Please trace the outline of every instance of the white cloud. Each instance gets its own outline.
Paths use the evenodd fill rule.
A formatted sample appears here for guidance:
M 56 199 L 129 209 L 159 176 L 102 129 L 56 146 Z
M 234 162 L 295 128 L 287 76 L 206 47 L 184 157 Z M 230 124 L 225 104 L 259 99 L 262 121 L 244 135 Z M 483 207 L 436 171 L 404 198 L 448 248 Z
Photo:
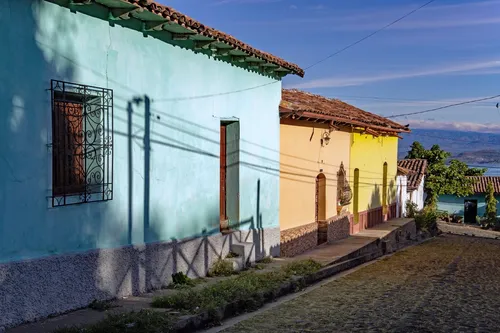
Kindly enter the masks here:
M 388 28 L 389 29 L 411 30 L 449 28 L 500 24 L 500 0 L 494 0 L 490 1 L 475 1 L 458 4 L 442 5 L 436 5 L 432 4 L 419 10 L 406 18 Z M 380 9 L 376 7 L 366 9 L 366 12 L 360 14 L 357 8 L 354 15 L 353 12 L 336 12 L 334 16 L 318 17 L 315 14 L 308 17 L 303 15 L 298 18 L 291 18 L 283 20 L 276 20 L 264 22 L 245 22 L 252 24 L 267 24 L 272 25 L 295 24 L 299 23 L 310 24 L 321 29 L 325 29 L 337 31 L 343 31 L 376 30 L 407 13 L 417 8 L 417 5 L 409 6 L 393 6 Z M 266 0 L 222 0 L 219 2 L 257 2 Z M 320 9 L 325 7 L 318 5 Z
M 290 7 L 288 8 L 295 10 L 299 8 L 295 5 L 290 5 Z
M 500 133 L 500 125 L 496 124 L 483 124 L 468 122 L 440 122 L 425 120 L 409 120 L 407 121 L 410 125 L 410 128 L 419 129 L 442 129 L 447 130 L 470 131 L 478 132 L 495 133 Z
M 420 109 L 425 108 L 431 108 L 444 106 L 446 105 L 459 103 L 467 101 L 485 98 L 490 96 L 476 96 L 474 97 L 467 97 L 451 99 L 439 100 L 406 100 L 400 99 L 376 101 L 372 101 L 366 102 L 366 99 L 363 103 L 363 107 L 368 109 L 373 108 L 418 108 Z M 468 104 L 468 108 L 472 107 L 483 108 L 490 108 L 496 104 L 496 102 L 488 101 L 482 101 L 480 102 Z M 346 101 L 352 100 L 356 100 L 356 98 L 351 99 L 349 98 L 345 98 Z
M 407 78 L 431 76 L 463 74 L 474 75 L 476 71 L 480 70 L 482 75 L 497 72 L 500 68 L 500 59 L 494 59 L 496 60 L 480 61 L 449 65 L 446 64 L 426 69 L 415 69 L 404 72 L 374 73 L 370 75 L 362 76 L 358 76 L 332 77 L 307 81 L 292 86 L 295 88 L 303 89 L 320 88 L 337 87 L 358 86 L 377 82 L 394 80 Z

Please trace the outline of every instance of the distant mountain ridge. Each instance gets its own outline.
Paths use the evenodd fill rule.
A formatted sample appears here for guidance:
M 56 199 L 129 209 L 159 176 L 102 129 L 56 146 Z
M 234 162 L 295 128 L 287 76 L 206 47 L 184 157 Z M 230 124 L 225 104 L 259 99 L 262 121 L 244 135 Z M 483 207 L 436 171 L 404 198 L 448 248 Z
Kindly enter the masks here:
M 399 148 L 398 159 L 404 158 L 409 150 L 411 145 L 414 141 L 418 141 L 427 149 L 437 143 L 442 149 L 451 153 L 452 157 L 469 164 L 500 164 L 500 133 L 491 133 L 451 130 L 435 129 L 427 129 L 415 128 L 411 133 L 403 134 L 403 138 L 399 142 Z

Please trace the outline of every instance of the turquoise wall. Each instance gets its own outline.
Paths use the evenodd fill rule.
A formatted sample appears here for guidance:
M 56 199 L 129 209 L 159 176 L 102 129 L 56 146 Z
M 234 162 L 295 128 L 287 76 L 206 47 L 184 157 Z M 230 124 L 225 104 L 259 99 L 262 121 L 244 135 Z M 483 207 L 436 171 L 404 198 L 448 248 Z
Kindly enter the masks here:
M 245 223 L 241 229 L 255 227 L 278 227 L 279 219 L 279 124 L 278 109 L 281 93 L 281 82 L 190 50 L 188 44 L 170 44 L 118 25 L 112 27 L 106 21 L 79 13 L 72 13 L 67 9 L 45 1 L 8 0 L 0 12 L 0 25 L 2 33 L 2 50 L 0 57 L 0 262 L 95 249 L 158 241 L 166 241 L 219 232 L 219 126 L 222 119 L 240 119 L 239 217 Z M 54 208 L 49 206 L 51 182 L 51 128 L 50 83 L 51 78 L 114 89 L 114 200 Z M 133 106 L 131 155 L 128 151 L 128 124 L 127 101 L 146 94 L 151 98 L 150 139 L 150 175 L 148 180 L 144 168 L 145 150 L 143 145 L 145 121 L 144 105 Z M 149 207 L 149 220 L 144 220 L 145 207 Z M 148 204 L 144 199 L 148 187 L 150 195 Z M 220 93 L 243 90 L 229 95 Z M 151 226 L 145 232 L 145 223 Z M 264 85 L 256 89 L 244 89 Z
M 446 211 L 452 214 L 464 215 L 464 200 L 477 200 L 478 204 L 478 216 L 482 217 L 485 213 L 486 206 L 485 201 L 485 195 L 478 195 L 467 197 L 459 197 L 448 195 L 441 195 L 438 199 L 438 209 L 441 210 Z M 497 212 L 500 213 L 500 202 L 497 206 Z M 500 196 L 495 197 L 500 201 Z

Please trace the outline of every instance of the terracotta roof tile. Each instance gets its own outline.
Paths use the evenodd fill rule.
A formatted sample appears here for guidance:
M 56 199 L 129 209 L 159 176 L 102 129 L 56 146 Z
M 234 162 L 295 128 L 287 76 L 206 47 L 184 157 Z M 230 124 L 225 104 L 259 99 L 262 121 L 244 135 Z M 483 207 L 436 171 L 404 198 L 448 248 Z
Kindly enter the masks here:
M 411 170 L 404 168 L 398 165 L 397 167 L 397 171 L 398 173 L 403 175 L 407 175 L 412 172 Z
M 337 99 L 333 99 L 294 89 L 283 89 L 280 110 L 281 117 L 284 118 L 297 115 L 300 118 L 311 118 L 315 115 L 319 116 L 318 118 L 330 119 L 334 122 L 363 127 L 368 127 L 375 131 L 400 132 L 409 132 L 408 128 L 381 116 L 365 111 Z
M 407 185 L 408 191 L 412 191 L 418 189 L 419 186 L 426 172 L 427 168 L 427 160 L 423 159 L 406 159 L 398 161 L 398 167 L 406 169 L 411 171 L 407 175 L 407 180 L 408 178 Z
M 162 5 L 154 1 L 148 0 L 120 0 L 123 2 L 127 2 L 138 6 L 164 18 L 165 19 L 170 22 L 175 23 L 198 34 L 211 38 L 224 43 L 238 50 L 244 51 L 249 55 L 280 66 L 302 77 L 304 76 L 304 70 L 297 65 L 286 61 L 271 54 L 258 50 L 228 34 L 207 26 L 181 13 L 170 7 Z
M 471 176 L 467 178 L 475 179 L 475 183 L 473 187 L 475 193 L 487 193 L 487 188 L 489 183 L 492 182 L 495 193 L 500 193 L 500 176 Z

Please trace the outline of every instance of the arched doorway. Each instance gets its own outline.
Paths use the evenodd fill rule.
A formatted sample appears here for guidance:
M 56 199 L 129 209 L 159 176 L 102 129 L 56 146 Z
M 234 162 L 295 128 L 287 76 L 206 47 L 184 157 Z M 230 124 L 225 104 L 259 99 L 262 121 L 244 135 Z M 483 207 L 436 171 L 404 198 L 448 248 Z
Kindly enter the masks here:
M 316 178 L 316 200 L 315 198 L 316 206 L 316 221 L 321 221 L 326 219 L 326 178 L 324 174 L 320 172 Z

